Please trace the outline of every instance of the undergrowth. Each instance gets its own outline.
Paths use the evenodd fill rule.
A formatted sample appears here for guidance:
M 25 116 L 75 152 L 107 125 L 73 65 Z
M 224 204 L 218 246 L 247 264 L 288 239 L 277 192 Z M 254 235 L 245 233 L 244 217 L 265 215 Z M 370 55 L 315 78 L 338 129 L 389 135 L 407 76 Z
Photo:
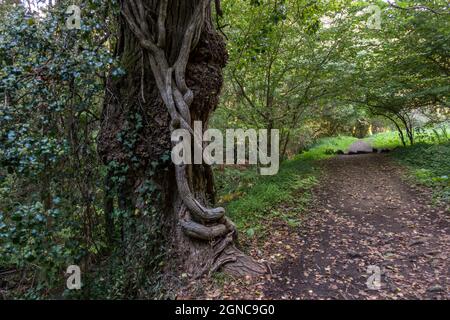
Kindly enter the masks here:
M 370 143 L 376 148 L 389 148 L 395 150 L 389 155 L 400 164 L 404 166 L 408 169 L 408 176 L 411 181 L 430 187 L 433 191 L 433 197 L 435 201 L 442 201 L 446 203 L 450 203 L 450 135 L 447 127 L 441 127 L 421 130 L 417 131 L 415 137 L 416 142 L 415 145 L 403 147 L 397 133 L 395 132 L 387 132 L 374 135 L 365 140 Z
M 433 144 L 422 143 L 416 144 L 412 146 L 396 150 L 392 155 L 396 160 L 410 169 L 409 177 L 421 184 L 433 189 L 433 197 L 435 201 L 442 201 L 450 204 L 450 142 L 445 143 Z

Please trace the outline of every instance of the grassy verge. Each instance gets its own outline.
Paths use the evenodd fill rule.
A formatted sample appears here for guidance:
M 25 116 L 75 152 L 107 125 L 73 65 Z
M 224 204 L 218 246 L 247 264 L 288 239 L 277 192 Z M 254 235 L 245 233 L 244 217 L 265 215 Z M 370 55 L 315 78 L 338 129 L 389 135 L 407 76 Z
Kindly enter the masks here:
M 369 142 L 375 147 L 384 148 L 394 148 L 396 149 L 389 155 L 399 163 L 408 169 L 408 176 L 412 181 L 429 187 L 433 189 L 434 199 L 443 202 L 450 203 L 450 182 L 449 178 L 450 174 L 450 138 L 445 131 L 439 131 L 435 129 L 422 130 L 416 137 L 416 143 L 412 146 L 403 147 L 396 132 L 388 132 L 374 135 L 366 139 Z
M 366 141 L 371 144 L 374 148 L 386 148 L 393 149 L 402 146 L 402 145 L 401 141 L 397 132 L 387 132 L 376 134 L 364 139 Z
M 245 169 L 227 168 L 222 172 L 216 172 L 216 183 L 219 195 L 219 202 L 226 207 L 228 214 L 248 239 L 255 236 L 264 237 L 269 231 L 270 226 L 267 222 L 277 218 L 283 219 L 286 223 L 292 226 L 298 226 L 301 222 L 300 217 L 307 207 L 311 199 L 311 190 L 318 180 L 319 171 L 315 162 L 318 160 L 333 156 L 335 151 L 344 149 L 357 139 L 350 137 L 335 137 L 321 140 L 307 151 L 290 160 L 283 162 L 277 175 L 271 176 L 260 176 L 254 167 Z
M 419 183 L 433 189 L 434 200 L 450 203 L 450 142 L 445 143 L 433 144 L 419 143 L 409 147 L 397 149 L 392 155 L 397 161 L 409 168 L 409 176 Z
M 450 139 L 450 126 L 441 126 L 436 128 L 422 129 L 416 130 L 415 135 L 415 142 L 418 144 L 440 144 L 448 142 Z M 371 144 L 374 148 L 387 148 L 394 149 L 392 148 L 402 147 L 402 144 L 399 135 L 397 131 L 391 131 L 372 135 L 364 139 Z M 404 132 L 405 138 L 406 136 L 406 132 Z

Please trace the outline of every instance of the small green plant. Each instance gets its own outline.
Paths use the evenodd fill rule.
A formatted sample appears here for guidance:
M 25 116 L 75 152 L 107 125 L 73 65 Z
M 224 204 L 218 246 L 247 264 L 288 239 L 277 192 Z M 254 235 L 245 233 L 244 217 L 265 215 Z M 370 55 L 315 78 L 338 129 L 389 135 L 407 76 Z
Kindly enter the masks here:
M 421 143 L 405 148 L 400 148 L 391 155 L 398 161 L 409 168 L 411 173 L 410 176 L 419 183 L 431 187 L 434 191 L 434 199 L 450 203 L 450 182 L 449 178 L 450 172 L 450 142 L 438 144 Z

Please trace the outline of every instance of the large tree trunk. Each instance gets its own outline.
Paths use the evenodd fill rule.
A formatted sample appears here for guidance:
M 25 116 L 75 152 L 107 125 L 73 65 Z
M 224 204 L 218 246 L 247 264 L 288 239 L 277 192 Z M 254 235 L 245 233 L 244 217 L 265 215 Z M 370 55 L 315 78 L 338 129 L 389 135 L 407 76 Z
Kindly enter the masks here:
M 171 259 L 179 259 L 178 264 L 180 271 L 196 276 L 222 268 L 227 272 L 237 275 L 265 273 L 266 268 L 235 248 L 236 230 L 231 221 L 225 217 L 223 208 L 210 208 L 214 201 L 214 187 L 211 169 L 205 165 L 179 166 L 164 162 L 171 149 L 171 132 L 178 128 L 191 129 L 194 121 L 200 120 L 206 125 L 212 111 L 216 108 L 222 84 L 222 68 L 226 65 L 227 54 L 223 40 L 216 32 L 211 22 L 210 0 L 124 0 L 121 4 L 120 33 L 117 51 L 127 75 L 118 79 L 110 78 L 99 140 L 99 151 L 105 164 L 117 163 L 122 168 L 126 168 L 125 179 L 117 186 L 119 210 L 132 213 L 149 211 L 149 207 L 154 208 L 163 219 L 162 231 L 171 248 Z M 157 190 L 143 191 L 150 181 Z M 107 209 L 111 211 L 109 200 Z

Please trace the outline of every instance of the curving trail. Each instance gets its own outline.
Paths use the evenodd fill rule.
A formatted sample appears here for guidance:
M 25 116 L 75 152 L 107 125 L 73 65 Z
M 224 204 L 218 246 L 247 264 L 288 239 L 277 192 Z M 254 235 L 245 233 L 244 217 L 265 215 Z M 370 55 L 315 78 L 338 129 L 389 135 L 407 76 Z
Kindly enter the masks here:
M 365 154 L 367 155 L 341 156 L 323 162 L 325 176 L 315 191 L 314 202 L 304 224 L 298 228 L 299 235 L 286 240 L 286 244 L 295 249 L 297 257 L 287 255 L 281 263 L 273 266 L 274 277 L 264 285 L 264 298 L 281 299 L 450 299 L 450 214 L 448 209 L 431 207 L 429 192 L 409 185 L 401 180 L 401 169 L 390 161 L 387 156 L 380 154 Z M 370 265 L 381 270 L 381 288 L 377 290 L 369 289 L 366 284 L 369 275 L 366 271 Z

